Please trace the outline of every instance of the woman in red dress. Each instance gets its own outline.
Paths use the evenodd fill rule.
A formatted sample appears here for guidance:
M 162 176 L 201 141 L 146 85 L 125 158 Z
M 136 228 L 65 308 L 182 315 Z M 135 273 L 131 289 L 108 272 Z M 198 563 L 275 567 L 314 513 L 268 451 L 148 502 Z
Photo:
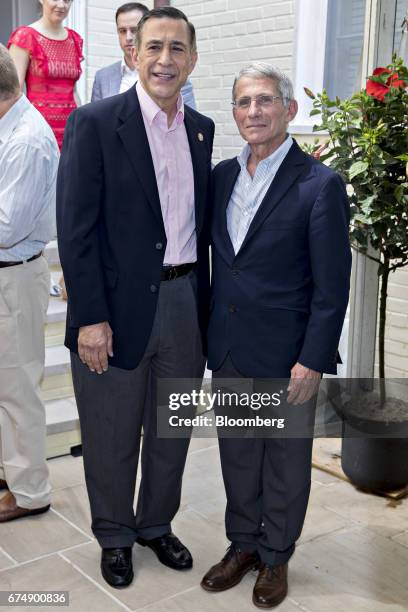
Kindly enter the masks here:
M 42 18 L 28 26 L 21 26 L 13 32 L 8 43 L 11 55 L 17 68 L 21 89 L 26 83 L 26 94 L 31 103 L 38 109 L 50 125 L 56 137 L 60 150 L 61 148 L 65 126 L 69 115 L 79 104 L 79 99 L 75 91 L 75 85 L 81 74 L 81 68 L 83 40 L 76 32 L 62 25 L 70 10 L 72 0 L 39 0 L 42 6 Z

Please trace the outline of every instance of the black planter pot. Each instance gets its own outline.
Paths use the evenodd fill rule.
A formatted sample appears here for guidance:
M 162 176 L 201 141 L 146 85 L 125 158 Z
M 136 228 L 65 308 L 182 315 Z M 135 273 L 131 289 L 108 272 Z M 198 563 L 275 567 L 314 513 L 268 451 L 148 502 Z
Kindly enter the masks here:
M 408 438 L 391 438 L 355 437 L 355 431 L 350 424 L 345 423 L 342 445 L 342 454 L 341 461 L 343 470 L 352 483 L 365 490 L 372 491 L 389 491 L 401 488 L 408 484 Z

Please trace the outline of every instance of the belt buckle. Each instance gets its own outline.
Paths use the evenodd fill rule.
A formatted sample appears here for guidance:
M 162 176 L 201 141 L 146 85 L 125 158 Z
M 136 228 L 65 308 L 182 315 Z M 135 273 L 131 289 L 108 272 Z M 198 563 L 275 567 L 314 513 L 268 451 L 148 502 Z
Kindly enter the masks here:
M 178 276 L 178 272 L 176 267 L 172 267 L 169 271 L 169 280 L 173 280 L 177 278 Z

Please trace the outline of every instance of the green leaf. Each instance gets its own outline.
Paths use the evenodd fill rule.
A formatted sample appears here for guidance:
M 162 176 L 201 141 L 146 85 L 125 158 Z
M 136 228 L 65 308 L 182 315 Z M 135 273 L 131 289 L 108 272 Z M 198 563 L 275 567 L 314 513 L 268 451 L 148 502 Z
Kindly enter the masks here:
M 372 195 L 359 202 L 361 210 L 366 214 L 368 214 L 372 212 L 372 208 L 371 207 L 372 203 L 376 200 L 377 196 L 376 195 Z
M 384 219 L 388 219 L 389 217 L 389 215 L 385 212 L 372 216 L 372 222 L 375 223 L 376 223 L 383 220 Z
M 349 171 L 349 179 L 351 180 L 357 176 L 358 175 L 366 171 L 369 165 L 367 162 L 363 161 L 358 161 L 354 163 L 353 163 Z
M 403 200 L 404 193 L 407 189 L 408 185 L 408 183 L 402 183 L 396 187 L 394 191 L 394 195 L 396 199 L 398 202 L 402 202 Z
M 334 156 L 330 150 L 329 152 L 321 154 L 319 159 L 320 159 L 321 162 L 324 162 Z
M 353 218 L 354 221 L 357 221 L 367 225 L 371 225 L 372 224 L 372 220 L 362 214 L 355 214 Z

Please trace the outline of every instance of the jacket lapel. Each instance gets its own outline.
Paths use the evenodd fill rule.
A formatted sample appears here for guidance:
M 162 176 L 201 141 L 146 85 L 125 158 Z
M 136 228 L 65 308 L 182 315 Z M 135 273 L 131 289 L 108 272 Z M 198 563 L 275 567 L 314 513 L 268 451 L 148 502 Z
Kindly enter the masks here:
M 280 166 L 255 215 L 249 227 L 248 231 L 240 249 L 239 254 L 257 230 L 276 207 L 287 192 L 296 181 L 302 172 L 305 161 L 305 155 L 301 150 L 295 141 L 294 141 L 288 153 Z
M 214 202 L 218 209 L 215 215 L 216 221 L 221 237 L 221 244 L 225 247 L 227 259 L 230 263 L 234 259 L 235 253 L 228 230 L 227 223 L 227 208 L 236 182 L 240 172 L 240 166 L 235 158 L 228 173 L 224 178 L 224 185 L 221 198 L 219 202 Z
M 161 224 L 163 223 L 160 201 L 151 153 L 138 98 L 134 86 L 123 95 L 123 99 L 124 103 L 119 116 L 120 125 L 117 131 L 145 193 L 150 205 Z
M 200 126 L 197 120 L 190 111 L 187 106 L 184 106 L 185 114 L 184 120 L 190 149 L 194 176 L 194 191 L 195 213 L 196 234 L 199 235 L 203 224 L 206 202 L 208 171 L 208 153 L 207 144 L 205 141 L 205 134 L 200 130 Z

